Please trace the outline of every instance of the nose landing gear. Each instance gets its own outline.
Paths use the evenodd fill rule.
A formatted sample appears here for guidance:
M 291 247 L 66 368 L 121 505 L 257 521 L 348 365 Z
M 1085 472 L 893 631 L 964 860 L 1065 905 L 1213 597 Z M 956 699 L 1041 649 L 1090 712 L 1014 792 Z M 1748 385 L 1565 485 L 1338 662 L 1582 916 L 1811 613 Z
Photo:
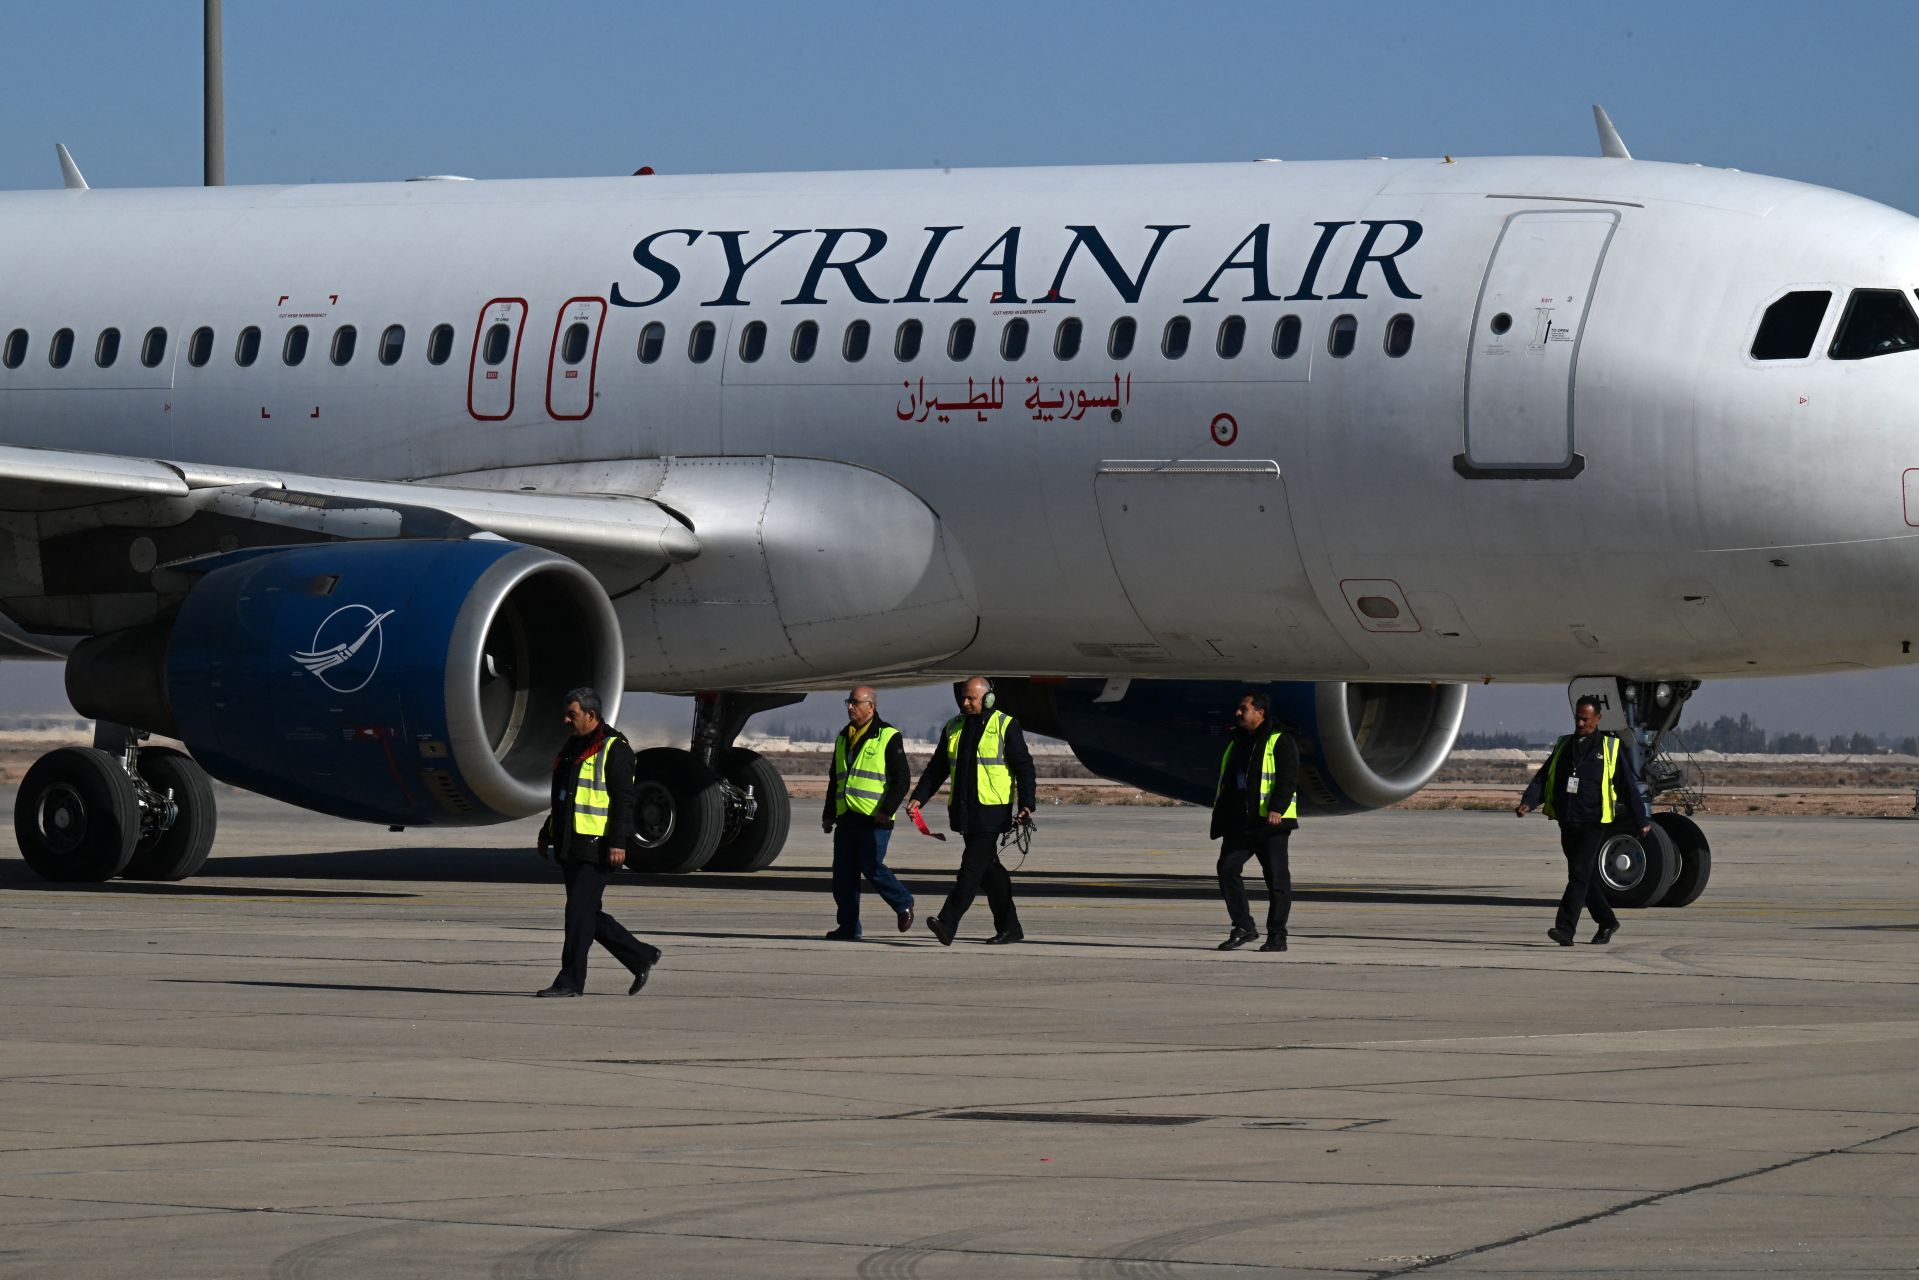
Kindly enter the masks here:
M 1612 904 L 1624 907 L 1687 906 L 1702 894 L 1711 874 L 1711 851 L 1705 835 L 1686 813 L 1667 811 L 1652 814 L 1651 831 L 1643 838 L 1626 829 L 1610 835 L 1602 845 L 1599 872 Z M 1650 807 L 1659 803 L 1678 804 L 1690 812 L 1698 793 L 1684 766 L 1661 749 L 1667 734 L 1677 726 L 1685 704 L 1699 686 L 1699 681 L 1651 681 L 1607 677 L 1575 680 L 1568 688 L 1571 699 L 1592 695 L 1601 701 L 1602 728 L 1623 729 L 1636 780 Z

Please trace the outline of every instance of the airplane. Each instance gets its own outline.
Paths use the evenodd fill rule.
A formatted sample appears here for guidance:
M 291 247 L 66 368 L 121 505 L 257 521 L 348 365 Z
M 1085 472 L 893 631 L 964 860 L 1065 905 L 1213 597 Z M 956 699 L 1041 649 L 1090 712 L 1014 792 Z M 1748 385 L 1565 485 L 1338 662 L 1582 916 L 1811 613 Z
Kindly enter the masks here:
M 749 717 L 815 690 L 994 673 L 1000 706 L 1069 744 L 1094 772 L 1187 800 L 1211 799 L 1222 710 L 1247 682 L 1266 686 L 1302 753 L 1305 814 L 1377 809 L 1417 792 L 1448 756 L 1472 681 L 1559 682 L 1602 694 L 1647 795 L 1672 805 L 1688 785 L 1664 738 L 1700 680 L 1906 665 L 1919 624 L 1919 448 L 1905 438 L 1919 344 L 1919 221 L 1860 197 L 1755 174 L 1633 159 L 1598 108 L 1602 155 L 480 181 L 146 190 L 90 189 L 63 150 L 64 189 L 0 194 L 0 601 L 8 657 L 64 657 L 72 705 L 100 723 L 95 746 L 49 752 L 22 780 L 14 826 L 27 865 L 49 880 L 183 879 L 201 868 L 217 828 L 208 776 L 312 810 L 396 827 L 501 822 L 543 809 L 563 692 L 578 686 L 692 696 L 690 744 L 639 752 L 634 869 L 756 871 L 779 856 L 791 812 L 777 772 L 735 740 Z M 1634 906 L 1693 902 L 1710 877 L 1710 842 L 1676 806 L 1647 837 L 1613 836 L 1602 869 L 1615 899 Z

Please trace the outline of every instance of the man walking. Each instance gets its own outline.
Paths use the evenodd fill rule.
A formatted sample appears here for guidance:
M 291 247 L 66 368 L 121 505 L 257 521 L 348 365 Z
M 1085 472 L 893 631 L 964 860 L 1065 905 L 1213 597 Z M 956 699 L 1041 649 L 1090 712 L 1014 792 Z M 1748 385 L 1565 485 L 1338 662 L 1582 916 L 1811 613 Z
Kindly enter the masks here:
M 836 927 L 825 935 L 828 940 L 857 941 L 860 937 L 860 878 L 864 877 L 896 913 L 899 932 L 906 932 L 914 920 L 913 897 L 884 863 L 896 811 L 912 780 L 899 731 L 878 716 L 875 689 L 862 685 L 851 690 L 845 701 L 848 723 L 836 738 L 829 786 L 822 815 L 823 830 L 833 835 L 832 887 L 837 910 Z
M 557 858 L 566 884 L 565 934 L 560 971 L 551 986 L 536 993 L 540 997 L 569 997 L 584 994 L 589 947 L 597 940 L 634 975 L 627 994 L 640 992 L 662 952 L 638 940 L 601 908 L 607 873 L 623 864 L 631 827 L 634 763 L 632 750 L 622 734 L 601 720 L 602 701 L 592 688 L 579 688 L 567 694 L 563 717 L 571 735 L 556 757 L 552 782 L 552 811 L 537 840 L 540 856 Z
M 1615 733 L 1598 731 L 1602 711 L 1596 697 L 1580 697 L 1575 708 L 1575 733 L 1560 737 L 1514 810 L 1523 819 L 1535 806 L 1560 824 L 1560 842 L 1567 861 L 1567 885 L 1548 937 L 1561 946 L 1572 946 L 1583 906 L 1598 925 L 1592 944 L 1608 944 L 1620 925 L 1598 873 L 1599 851 L 1618 814 L 1624 813 L 1640 836 L 1650 835 L 1650 817 L 1644 800 L 1632 779 L 1630 767 L 1620 768 L 1624 744 Z
M 1286 952 L 1291 890 L 1288 846 L 1291 831 L 1297 828 L 1298 751 L 1292 740 L 1269 722 L 1270 699 L 1264 690 L 1243 693 L 1234 709 L 1234 731 L 1222 757 L 1209 837 L 1222 840 L 1215 873 L 1231 922 L 1230 934 L 1216 949 L 1231 952 L 1260 937 L 1251 912 L 1242 873 L 1247 860 L 1258 858 L 1269 894 L 1265 952 Z
M 950 946 L 963 916 L 983 886 L 994 917 L 995 934 L 987 941 L 1001 945 L 1021 942 L 1024 936 L 1013 899 L 1011 880 L 998 855 L 1000 835 L 1029 820 L 1035 803 L 1035 771 L 1019 725 L 1013 718 L 993 708 L 991 681 L 973 676 L 960 686 L 960 713 L 947 722 L 934 755 L 914 789 L 907 811 L 915 816 L 951 773 L 952 787 L 948 803 L 950 828 L 963 835 L 964 845 L 957 881 L 938 914 L 928 917 L 927 924 L 943 946 Z

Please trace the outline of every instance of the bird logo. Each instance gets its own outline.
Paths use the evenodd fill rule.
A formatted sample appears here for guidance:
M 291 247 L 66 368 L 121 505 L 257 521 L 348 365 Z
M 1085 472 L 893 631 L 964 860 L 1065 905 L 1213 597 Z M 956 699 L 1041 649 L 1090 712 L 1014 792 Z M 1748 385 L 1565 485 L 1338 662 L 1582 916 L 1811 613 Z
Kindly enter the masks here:
M 379 613 L 364 604 L 351 604 L 337 609 L 327 616 L 316 629 L 310 650 L 288 655 L 329 688 L 340 693 L 352 693 L 364 688 L 376 674 L 383 652 L 382 624 L 397 611 L 392 609 Z

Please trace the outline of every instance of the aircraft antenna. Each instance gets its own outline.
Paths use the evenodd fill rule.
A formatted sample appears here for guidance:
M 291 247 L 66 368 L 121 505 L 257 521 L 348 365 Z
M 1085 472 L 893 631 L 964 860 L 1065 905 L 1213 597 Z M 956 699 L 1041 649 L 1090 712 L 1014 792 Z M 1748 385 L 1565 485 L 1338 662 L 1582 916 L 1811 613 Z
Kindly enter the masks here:
M 221 0 L 204 0 L 204 34 L 203 137 L 204 169 L 203 186 L 224 186 L 222 6 Z
M 60 143 L 56 143 L 56 149 L 63 177 L 63 184 L 66 189 L 74 189 L 87 190 L 89 185 L 66 147 Z
M 1632 159 L 1631 155 L 1604 108 L 1598 104 L 1593 104 L 1592 108 L 1599 136 L 1602 156 L 1609 158 Z

